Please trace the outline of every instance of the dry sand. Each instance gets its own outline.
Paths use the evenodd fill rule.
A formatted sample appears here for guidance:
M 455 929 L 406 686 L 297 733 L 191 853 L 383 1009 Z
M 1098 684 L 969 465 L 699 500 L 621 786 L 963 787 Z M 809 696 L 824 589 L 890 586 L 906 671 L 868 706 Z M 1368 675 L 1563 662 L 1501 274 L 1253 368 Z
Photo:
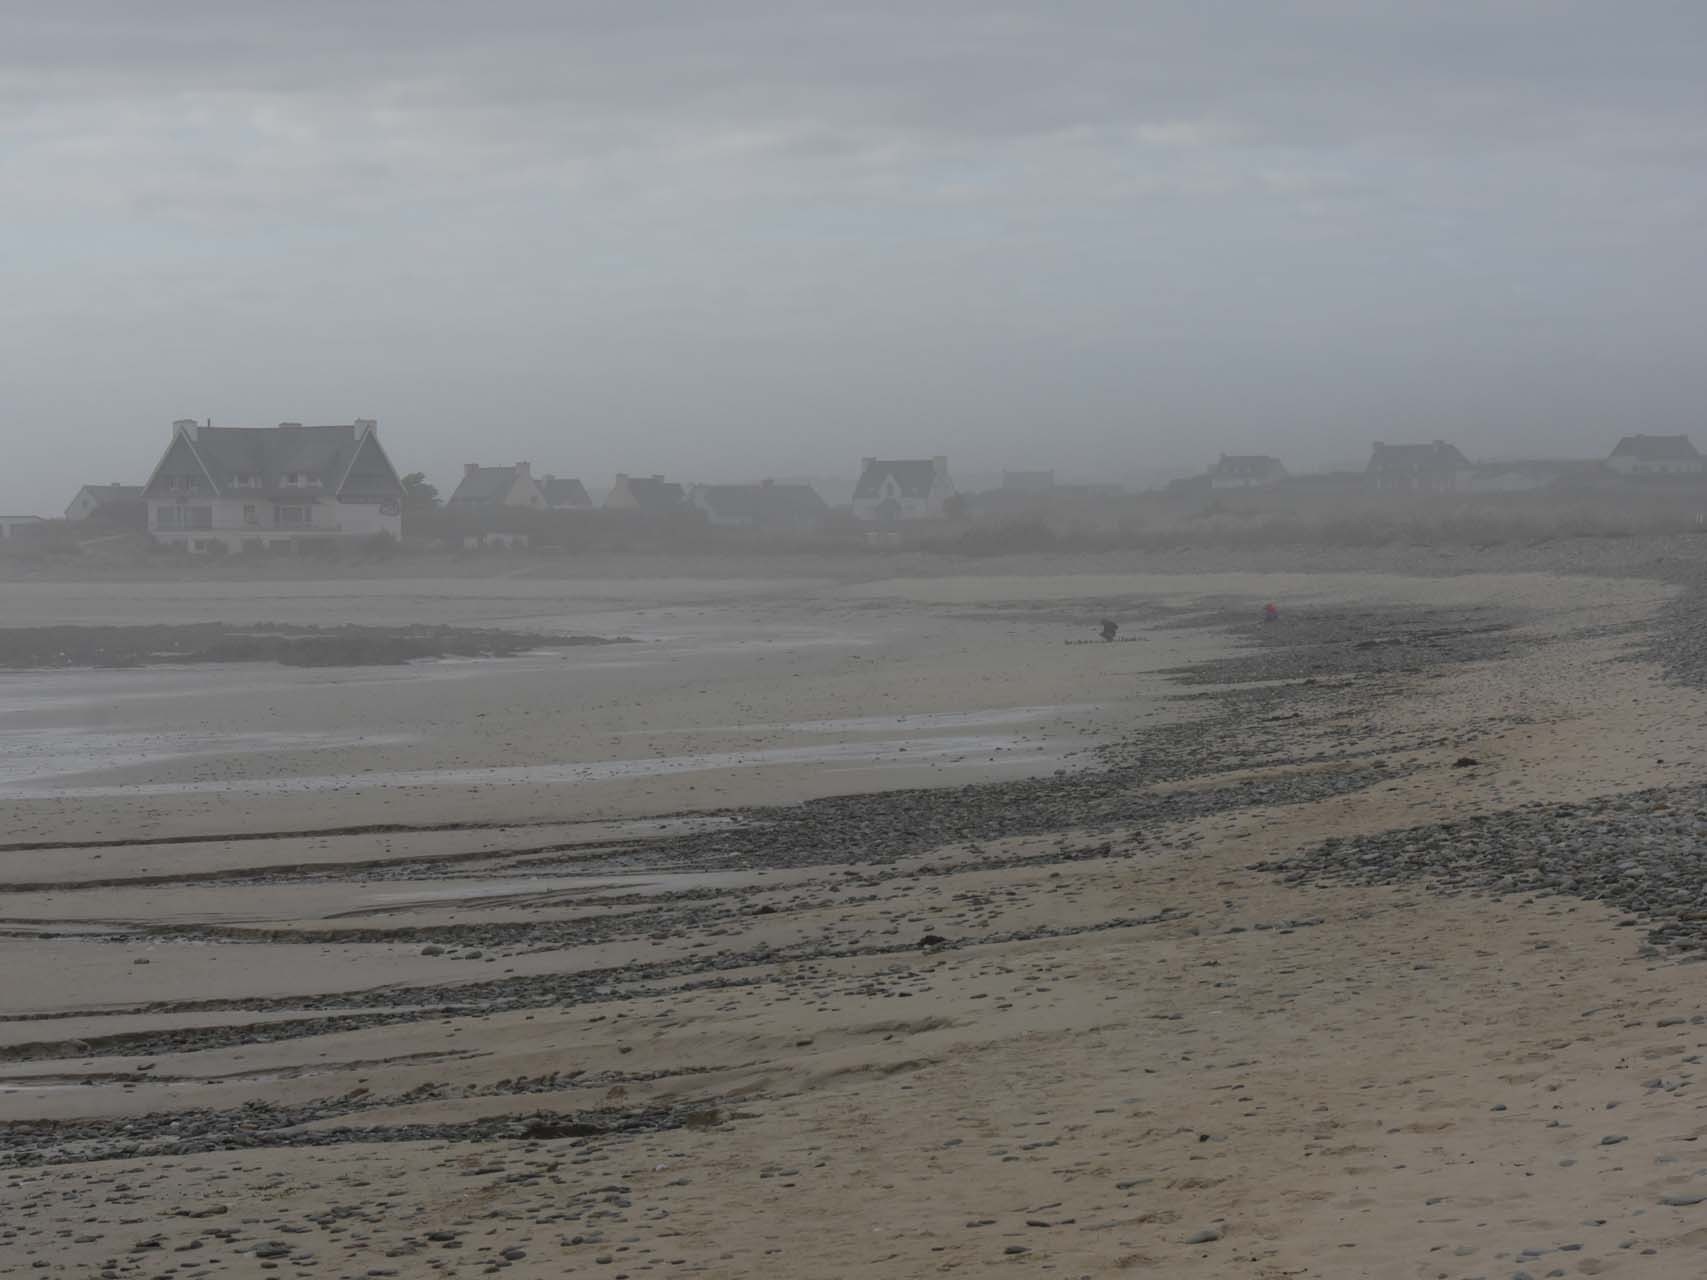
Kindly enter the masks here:
M 45 1158 L 0 1169 L 0 1275 L 418 1275 L 811 1277 L 994 1274 L 1315 1277 L 1697 1276 L 1707 1271 L 1707 1121 L 1687 1086 L 1707 1037 L 1697 968 L 1649 952 L 1619 914 L 1572 898 L 1440 896 L 1421 888 L 1309 888 L 1251 867 L 1344 835 L 1693 779 L 1707 734 L 1707 701 L 1628 657 L 1631 636 L 1672 594 L 1654 582 L 1522 575 L 1145 576 L 1086 576 L 574 584 L 414 583 L 358 593 L 297 583 L 314 620 L 453 621 L 642 634 L 653 650 L 639 664 L 606 650 L 457 671 L 158 673 L 93 673 L 4 679 L 9 750 L 68 755 L 67 737 L 243 732 L 383 736 L 383 742 L 255 747 L 16 775 L 0 788 L 13 844 L 63 840 L 73 847 L 0 851 L 0 958 L 10 978 L 0 1029 L 0 1122 L 84 1126 L 7 1133 Z M 1491 659 L 1348 680 L 1284 727 L 1299 750 L 1381 753 L 1387 781 L 1312 800 L 1284 795 L 1287 779 L 1352 766 L 1342 755 L 1212 779 L 1281 789 L 1142 831 L 1110 825 L 947 844 L 889 861 L 693 868 L 634 863 L 656 820 L 683 811 L 1090 768 L 1087 747 L 1199 714 L 1163 669 L 1235 652 L 1221 634 L 1132 622 L 1137 644 L 1070 646 L 1103 611 L 1279 597 L 1301 615 L 1341 603 L 1522 608 L 1524 647 Z M 245 791 L 246 780 L 694 757 L 704 768 L 570 783 L 455 776 L 414 785 Z M 727 753 L 964 738 L 1003 736 L 1016 758 L 803 760 Z M 77 847 L 79 841 L 327 830 L 398 821 L 489 824 L 467 829 Z M 160 602 L 143 590 L 62 607 L 65 616 L 142 621 Z M 525 1135 L 526 1115 L 607 1116 L 618 1133 Z M 175 583 L 172 607 L 227 608 L 221 598 Z M 1153 789 L 1188 796 L 1213 782 L 1184 776 Z M 150 1155 L 202 1137 L 207 1150 Z

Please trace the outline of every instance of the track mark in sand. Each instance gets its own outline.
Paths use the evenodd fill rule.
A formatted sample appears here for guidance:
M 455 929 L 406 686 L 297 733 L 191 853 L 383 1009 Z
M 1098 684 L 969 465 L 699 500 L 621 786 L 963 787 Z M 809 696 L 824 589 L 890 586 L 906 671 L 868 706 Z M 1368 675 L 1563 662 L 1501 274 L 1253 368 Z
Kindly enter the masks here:
M 166 1074 L 152 1071 L 65 1073 L 0 1076 L 0 1093 L 16 1087 L 49 1087 L 118 1082 L 130 1085 L 210 1085 L 240 1081 L 267 1081 L 304 1078 L 355 1070 L 371 1070 L 390 1066 L 470 1059 L 486 1056 L 484 1051 L 459 1049 L 421 1052 L 382 1058 L 360 1059 L 204 1075 Z

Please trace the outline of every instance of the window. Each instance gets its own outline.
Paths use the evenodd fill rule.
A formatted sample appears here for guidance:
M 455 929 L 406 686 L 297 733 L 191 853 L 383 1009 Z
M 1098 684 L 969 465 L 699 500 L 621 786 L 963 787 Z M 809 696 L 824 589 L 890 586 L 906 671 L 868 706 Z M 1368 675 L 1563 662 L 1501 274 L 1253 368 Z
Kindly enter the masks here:
M 192 492 L 196 487 L 196 478 L 192 475 L 176 475 L 168 478 L 167 486 L 170 491 L 177 492 Z
M 308 526 L 308 508 L 302 505 L 288 504 L 277 504 L 275 508 L 275 526 L 283 528 L 301 528 Z
M 233 476 L 231 482 L 234 487 L 243 488 L 259 488 L 260 481 L 258 476 L 252 473 L 240 473 Z
M 243 523 L 247 526 L 258 526 L 259 522 L 257 505 L 253 504 L 245 504 L 243 508 Z
M 174 529 L 184 527 L 182 522 L 184 514 L 187 509 L 182 507 L 162 505 L 156 510 L 156 527 L 164 529 Z

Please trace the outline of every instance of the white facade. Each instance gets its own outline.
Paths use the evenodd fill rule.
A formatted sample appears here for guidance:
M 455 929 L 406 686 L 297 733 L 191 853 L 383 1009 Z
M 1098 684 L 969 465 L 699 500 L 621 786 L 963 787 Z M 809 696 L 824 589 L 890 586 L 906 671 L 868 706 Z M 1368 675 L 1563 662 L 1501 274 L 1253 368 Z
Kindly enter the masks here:
M 42 517 L 33 515 L 0 518 L 0 540 L 10 540 L 29 535 L 41 529 L 46 524 Z
M 149 500 L 149 529 L 157 541 L 199 552 L 220 549 L 231 551 L 293 548 L 298 539 L 356 539 L 379 534 L 401 537 L 401 503 L 348 502 L 319 495 L 306 495 L 290 502 L 246 501 L 239 498 L 191 499 L 183 501 Z
M 293 423 L 265 429 L 204 428 L 187 419 L 174 424 L 173 439 L 144 489 L 149 531 L 158 542 L 193 552 L 230 552 L 295 549 L 306 543 L 363 539 L 377 535 L 402 536 L 402 487 L 378 440 L 376 423 L 363 419 L 350 426 L 306 427 Z
M 1700 457 L 1662 458 L 1614 455 L 1606 459 L 1605 465 L 1614 472 L 1626 476 L 1699 475 L 1704 472 L 1704 460 Z
M 888 523 L 941 517 L 947 501 L 956 493 L 943 455 L 926 460 L 889 461 L 870 458 L 863 459 L 862 472 L 852 503 L 853 516 L 865 522 Z

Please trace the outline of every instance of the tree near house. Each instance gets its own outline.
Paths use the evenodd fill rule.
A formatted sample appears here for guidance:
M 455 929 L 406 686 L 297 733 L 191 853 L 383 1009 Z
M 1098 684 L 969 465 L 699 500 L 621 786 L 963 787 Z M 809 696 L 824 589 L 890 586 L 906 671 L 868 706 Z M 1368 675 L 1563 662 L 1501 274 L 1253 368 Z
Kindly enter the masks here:
M 414 472 L 402 477 L 401 481 L 404 491 L 403 505 L 405 513 L 423 513 L 435 511 L 441 506 L 437 487 L 427 481 L 423 472 Z

